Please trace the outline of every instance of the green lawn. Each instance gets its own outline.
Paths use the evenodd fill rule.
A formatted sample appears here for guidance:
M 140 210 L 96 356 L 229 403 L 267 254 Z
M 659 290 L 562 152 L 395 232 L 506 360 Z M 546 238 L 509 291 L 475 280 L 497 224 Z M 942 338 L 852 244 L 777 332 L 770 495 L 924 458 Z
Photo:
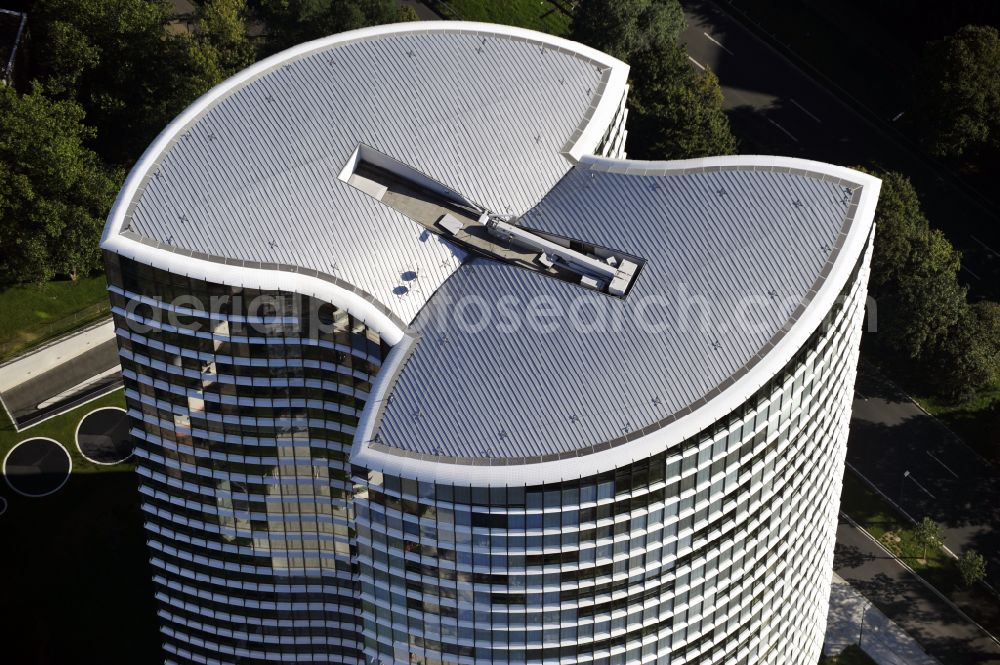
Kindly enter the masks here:
M 937 578 L 939 572 L 947 572 L 948 576 L 957 578 L 957 572 L 954 567 L 953 560 L 939 548 L 927 548 L 927 560 L 923 560 L 924 548 L 915 541 L 912 526 L 905 518 L 901 516 L 880 496 L 873 491 L 853 473 L 849 471 L 844 476 L 844 487 L 841 502 L 841 508 L 895 555 L 926 577 L 928 572 Z
M 9 356 L 32 345 L 106 315 L 109 308 L 104 275 L 81 279 L 74 283 L 67 280 L 9 287 L 0 292 L 0 311 L 3 315 L 0 319 L 0 358 Z
M 845 512 L 895 555 L 909 566 L 957 605 L 968 615 L 995 634 L 1000 633 L 1000 601 L 981 584 L 968 589 L 963 586 L 955 561 L 939 547 L 927 548 L 927 559 L 923 560 L 924 548 L 915 541 L 911 524 L 878 494 L 873 491 L 851 471 L 845 472 L 841 508 Z
M 436 0 L 429 0 L 428 5 L 438 13 L 446 18 L 460 20 L 488 22 L 518 26 L 565 37 L 569 32 L 571 19 L 567 11 L 569 3 L 564 1 L 560 2 L 533 0 L 447 0 L 443 2 Z
M 70 453 L 73 461 L 73 475 L 120 471 L 124 465 L 109 466 L 92 464 L 80 455 L 75 442 L 75 430 L 82 417 L 94 409 L 106 406 L 117 406 L 125 408 L 123 390 L 117 390 L 66 413 L 40 423 L 18 433 L 5 413 L 0 412 L 0 459 L 2 459 L 13 446 L 25 439 L 35 437 L 45 437 L 53 439 L 63 444 Z
M 821 657 L 820 661 L 820 665 L 875 665 L 875 661 L 870 658 L 861 648 L 855 645 L 849 645 L 839 656 L 827 657 Z
M 8 421 L 0 425 L 0 454 L 5 454 L 15 442 L 34 436 L 47 436 L 61 442 L 73 456 L 73 473 L 63 488 L 48 498 L 21 498 L 0 480 L 0 495 L 8 501 L 8 509 L 0 518 L 0 570 L 4 570 L 3 589 L 4 620 L 0 622 L 0 640 L 3 644 L 3 662 L 27 665 L 139 663 L 161 662 L 152 587 L 138 498 L 137 481 L 130 465 L 97 466 L 85 461 L 77 451 L 73 437 L 80 418 L 95 407 L 124 404 L 121 390 L 16 434 Z

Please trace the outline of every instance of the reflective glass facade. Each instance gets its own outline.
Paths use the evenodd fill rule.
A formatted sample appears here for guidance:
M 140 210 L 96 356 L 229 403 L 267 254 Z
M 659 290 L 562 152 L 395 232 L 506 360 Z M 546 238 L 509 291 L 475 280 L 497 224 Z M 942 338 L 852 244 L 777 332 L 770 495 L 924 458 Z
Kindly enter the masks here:
M 109 254 L 107 269 L 133 435 L 145 522 L 167 663 L 362 662 L 355 570 L 352 566 L 351 489 L 348 459 L 353 431 L 373 377 L 388 349 L 375 332 L 341 311 L 292 293 L 265 293 L 207 283 L 172 274 Z
M 389 349 L 377 333 L 340 310 L 297 293 L 261 292 L 176 276 L 109 253 L 107 268 L 125 383 L 167 663 L 361 662 L 406 663 L 815 663 L 822 643 L 849 412 L 863 315 L 869 250 L 855 269 L 837 305 L 784 370 L 716 425 L 651 457 L 609 472 L 555 485 L 496 488 L 443 485 L 382 475 L 350 464 L 351 439 L 373 379 Z
M 864 236 L 850 235 L 860 210 L 875 203 L 843 168 L 778 158 L 731 157 L 676 163 L 600 164 L 577 152 L 623 159 L 627 130 L 627 68 L 617 60 L 585 53 L 585 68 L 552 69 L 572 44 L 507 27 L 457 26 L 477 38 L 434 66 L 449 74 L 442 80 L 424 58 L 448 53 L 445 23 L 413 29 L 413 47 L 385 49 L 405 27 L 348 35 L 336 57 L 286 53 L 287 62 L 258 65 L 206 96 L 168 128 L 130 175 L 105 233 L 106 264 L 166 664 L 348 663 L 353 664 L 611 663 L 816 665 L 824 631 L 849 414 L 865 301 L 870 242 L 845 282 Z M 808 332 L 826 308 L 807 309 L 812 323 L 775 316 L 773 340 L 732 358 L 734 386 L 752 367 L 770 379 L 749 397 L 694 391 L 711 409 L 696 412 L 702 423 L 731 408 L 727 415 L 687 440 L 695 425 L 664 444 L 666 419 L 621 438 L 621 464 L 593 460 L 574 431 L 566 436 L 567 479 L 555 484 L 485 486 L 540 469 L 519 458 L 493 476 L 494 457 L 479 428 L 458 443 L 476 443 L 470 466 L 390 450 L 413 465 L 382 466 L 361 451 L 377 398 L 414 408 L 391 373 L 415 357 L 393 353 L 379 329 L 403 351 L 422 336 L 414 318 L 462 258 L 427 250 L 428 231 L 371 208 L 387 194 L 332 189 L 345 157 L 363 140 L 385 149 L 386 160 L 406 157 L 443 182 L 465 183 L 509 212 L 537 208 L 536 184 L 575 173 L 630 175 L 704 174 L 707 182 L 726 171 L 774 171 L 825 182 L 818 189 L 735 182 L 731 188 L 693 183 L 632 213 L 627 187 L 593 188 L 623 212 L 622 223 L 650 217 L 649 237 L 658 235 L 665 204 L 690 210 L 671 231 L 682 237 L 710 204 L 782 199 L 803 218 L 794 233 L 802 243 L 757 250 L 775 265 L 747 259 L 746 243 L 718 257 L 768 269 L 741 273 L 758 288 L 785 277 L 805 246 L 819 250 L 815 287 L 846 284 L 836 305 L 788 363 L 764 364 L 789 330 Z M 533 75 L 497 99 L 532 99 L 530 119 L 510 112 L 492 120 L 467 89 L 462 59 L 492 56 L 500 46 Z M 369 39 L 393 75 L 420 67 L 384 98 L 371 97 Z M 712 233 L 752 231 L 787 211 L 734 216 Z M 563 103 L 586 112 L 558 142 L 561 155 L 539 153 L 565 122 Z M 460 428 L 418 426 L 402 439 L 440 438 Z M 658 337 L 632 359 L 672 358 Z M 462 478 L 469 468 L 478 469 L 480 486 L 436 483 L 429 478 Z M 560 369 L 551 389 L 571 393 L 577 372 Z M 678 274 L 694 280 L 708 273 L 692 262 L 678 262 Z M 460 382 L 450 356 L 429 372 Z M 671 261 L 688 253 L 683 243 L 649 256 Z M 480 372 L 478 390 L 496 388 L 497 372 Z M 384 116 L 398 97 L 412 113 Z M 603 358 L 588 369 L 618 379 Z M 283 291 L 231 286 L 245 279 Z M 610 414 L 637 401 L 623 392 Z M 850 259 L 837 258 L 846 239 L 852 239 Z M 495 299 L 496 283 L 473 293 Z M 569 353 L 579 352 L 580 338 L 564 340 Z M 568 220 L 586 215 L 566 201 Z M 295 292 L 314 288 L 333 302 Z M 822 239 L 824 214 L 837 220 Z M 600 199 L 580 199 L 589 214 Z M 492 211 L 473 205 L 481 223 Z M 340 87 L 327 77 L 345 71 Z M 191 212 L 205 201 L 204 219 Z

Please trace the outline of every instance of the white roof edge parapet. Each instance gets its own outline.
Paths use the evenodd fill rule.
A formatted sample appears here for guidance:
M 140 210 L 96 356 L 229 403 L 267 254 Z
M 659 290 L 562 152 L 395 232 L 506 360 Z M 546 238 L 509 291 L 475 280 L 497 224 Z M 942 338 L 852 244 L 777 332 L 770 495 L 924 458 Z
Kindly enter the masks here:
M 605 91 L 601 96 L 590 120 L 577 140 L 566 152 L 567 156 L 576 161 L 593 156 L 599 145 L 605 131 L 611 125 L 628 89 L 628 76 L 630 69 L 629 65 L 600 52 L 573 42 L 567 42 L 579 48 L 578 52 L 593 59 L 604 62 L 611 68 L 610 75 Z
M 517 27 L 465 21 L 433 21 L 380 25 L 342 33 L 298 45 L 258 62 L 212 88 L 194 102 L 170 123 L 147 148 L 128 175 L 110 211 L 101 240 L 101 248 L 135 259 L 159 269 L 214 281 L 223 284 L 256 288 L 293 290 L 320 298 L 346 309 L 378 331 L 388 343 L 395 344 L 403 338 L 403 330 L 363 296 L 318 278 L 278 269 L 256 269 L 199 258 L 152 246 L 121 235 L 122 228 L 132 205 L 141 193 L 143 184 L 156 163 L 186 127 L 206 112 L 216 103 L 246 83 L 291 60 L 343 43 L 398 33 L 417 32 L 471 32 L 508 37 L 543 44 L 593 60 L 610 68 L 611 72 L 606 90 L 615 94 L 603 94 L 568 155 L 575 158 L 594 151 L 612 118 L 626 89 L 628 65 L 597 50 L 562 38 Z
M 640 174 L 644 172 L 685 171 L 706 167 L 752 168 L 756 166 L 801 170 L 863 186 L 852 224 L 828 275 L 801 315 L 764 358 L 733 383 L 698 409 L 639 439 L 605 450 L 553 461 L 518 465 L 485 465 L 453 464 L 374 450 L 368 444 L 375 428 L 374 415 L 392 383 L 391 377 L 380 375 L 372 396 L 374 400 L 366 407 L 356 432 L 351 455 L 352 462 L 374 471 L 429 482 L 482 486 L 523 486 L 558 482 L 593 475 L 618 468 L 627 460 L 640 460 L 662 451 L 709 427 L 742 404 L 784 367 L 805 343 L 833 306 L 862 252 L 873 225 L 876 204 L 881 183 L 878 178 L 849 168 L 796 158 L 742 155 L 673 161 L 637 161 L 587 157 L 580 162 L 596 170 L 611 170 Z M 384 373 L 396 373 L 402 368 L 403 352 L 394 361 L 390 360 L 383 368 Z
M 345 310 L 378 332 L 389 345 L 396 345 L 406 333 L 395 321 L 364 296 L 318 277 L 279 269 L 275 270 L 248 267 L 201 259 L 159 249 L 122 236 L 115 236 L 102 242 L 102 248 L 142 263 L 166 270 L 172 273 L 225 285 L 264 290 L 272 290 L 290 292 L 311 296 Z

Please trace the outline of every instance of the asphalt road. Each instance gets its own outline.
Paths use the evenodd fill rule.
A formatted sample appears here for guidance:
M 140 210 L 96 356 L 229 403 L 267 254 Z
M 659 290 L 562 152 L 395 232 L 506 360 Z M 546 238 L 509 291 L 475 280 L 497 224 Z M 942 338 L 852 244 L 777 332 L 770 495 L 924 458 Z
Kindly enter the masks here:
M 937 420 L 926 414 L 894 386 L 866 369 L 858 376 L 847 457 L 847 461 L 915 519 L 929 516 L 942 526 L 945 544 L 957 555 L 970 546 L 987 557 L 989 579 L 994 586 L 1000 587 L 1000 480 L 995 469 L 959 440 Z
M 742 140 L 741 153 L 782 154 L 846 165 L 874 165 L 908 174 L 917 186 L 932 224 L 943 230 L 964 254 L 962 277 L 975 293 L 1000 299 L 1000 210 L 966 185 L 953 173 L 934 162 L 888 129 L 888 119 L 874 119 L 809 76 L 722 9 L 727 3 L 713 3 L 706 0 L 681 0 L 689 27 L 680 35 L 694 67 L 709 68 L 720 78 L 724 102 L 736 135 Z
M 907 173 L 917 186 L 930 219 L 964 252 L 962 278 L 980 295 L 1000 297 L 1000 219 L 995 208 L 900 139 L 880 120 L 869 116 L 820 84 L 741 23 L 708 0 L 681 0 L 689 27 L 681 35 L 693 67 L 712 70 L 719 78 L 727 112 L 744 153 L 783 154 L 847 165 L 874 165 Z M 859 380 L 847 460 L 917 519 L 927 514 L 943 525 L 945 542 L 956 553 L 973 546 L 987 557 L 991 582 L 1000 587 L 1000 484 L 993 470 L 937 422 L 888 385 L 877 385 L 862 375 Z M 838 573 L 875 601 L 891 617 L 945 663 L 1000 663 L 999 648 L 924 588 L 922 584 L 853 528 L 842 526 L 838 532 Z
M 928 653 L 947 665 L 1000 665 L 1000 647 L 931 592 L 917 579 L 877 546 L 860 531 L 843 521 L 838 527 L 834 566 L 836 572 L 876 605 L 898 625 L 920 643 Z
M 417 15 L 420 20 L 441 20 L 441 17 L 438 15 L 424 3 L 417 0 L 399 0 L 399 6 L 408 6 L 412 8 L 416 11 Z
M 66 362 L 41 373 L 5 391 L 0 395 L 6 408 L 19 427 L 24 427 L 39 421 L 49 415 L 66 409 L 69 405 L 79 403 L 91 395 L 104 392 L 121 381 L 120 371 L 73 394 L 63 394 L 84 382 L 119 365 L 117 342 L 113 339 L 101 343 Z M 38 407 L 43 402 L 51 402 L 42 408 Z M 52 399 L 61 395 L 59 400 Z

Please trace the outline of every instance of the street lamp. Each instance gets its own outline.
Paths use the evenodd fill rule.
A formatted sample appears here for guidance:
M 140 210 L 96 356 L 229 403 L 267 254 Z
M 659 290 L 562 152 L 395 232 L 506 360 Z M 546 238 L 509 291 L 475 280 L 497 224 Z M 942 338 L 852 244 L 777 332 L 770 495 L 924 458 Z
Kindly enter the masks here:
M 860 649 L 861 646 L 864 626 L 867 609 L 871 606 L 871 602 L 866 600 L 861 612 L 860 626 L 859 633 L 859 638 L 857 644 Z
M 898 504 L 901 509 L 902 505 L 903 492 L 905 485 L 905 481 L 910 475 L 910 471 L 906 470 L 903 474 L 901 479 L 900 486 Z

